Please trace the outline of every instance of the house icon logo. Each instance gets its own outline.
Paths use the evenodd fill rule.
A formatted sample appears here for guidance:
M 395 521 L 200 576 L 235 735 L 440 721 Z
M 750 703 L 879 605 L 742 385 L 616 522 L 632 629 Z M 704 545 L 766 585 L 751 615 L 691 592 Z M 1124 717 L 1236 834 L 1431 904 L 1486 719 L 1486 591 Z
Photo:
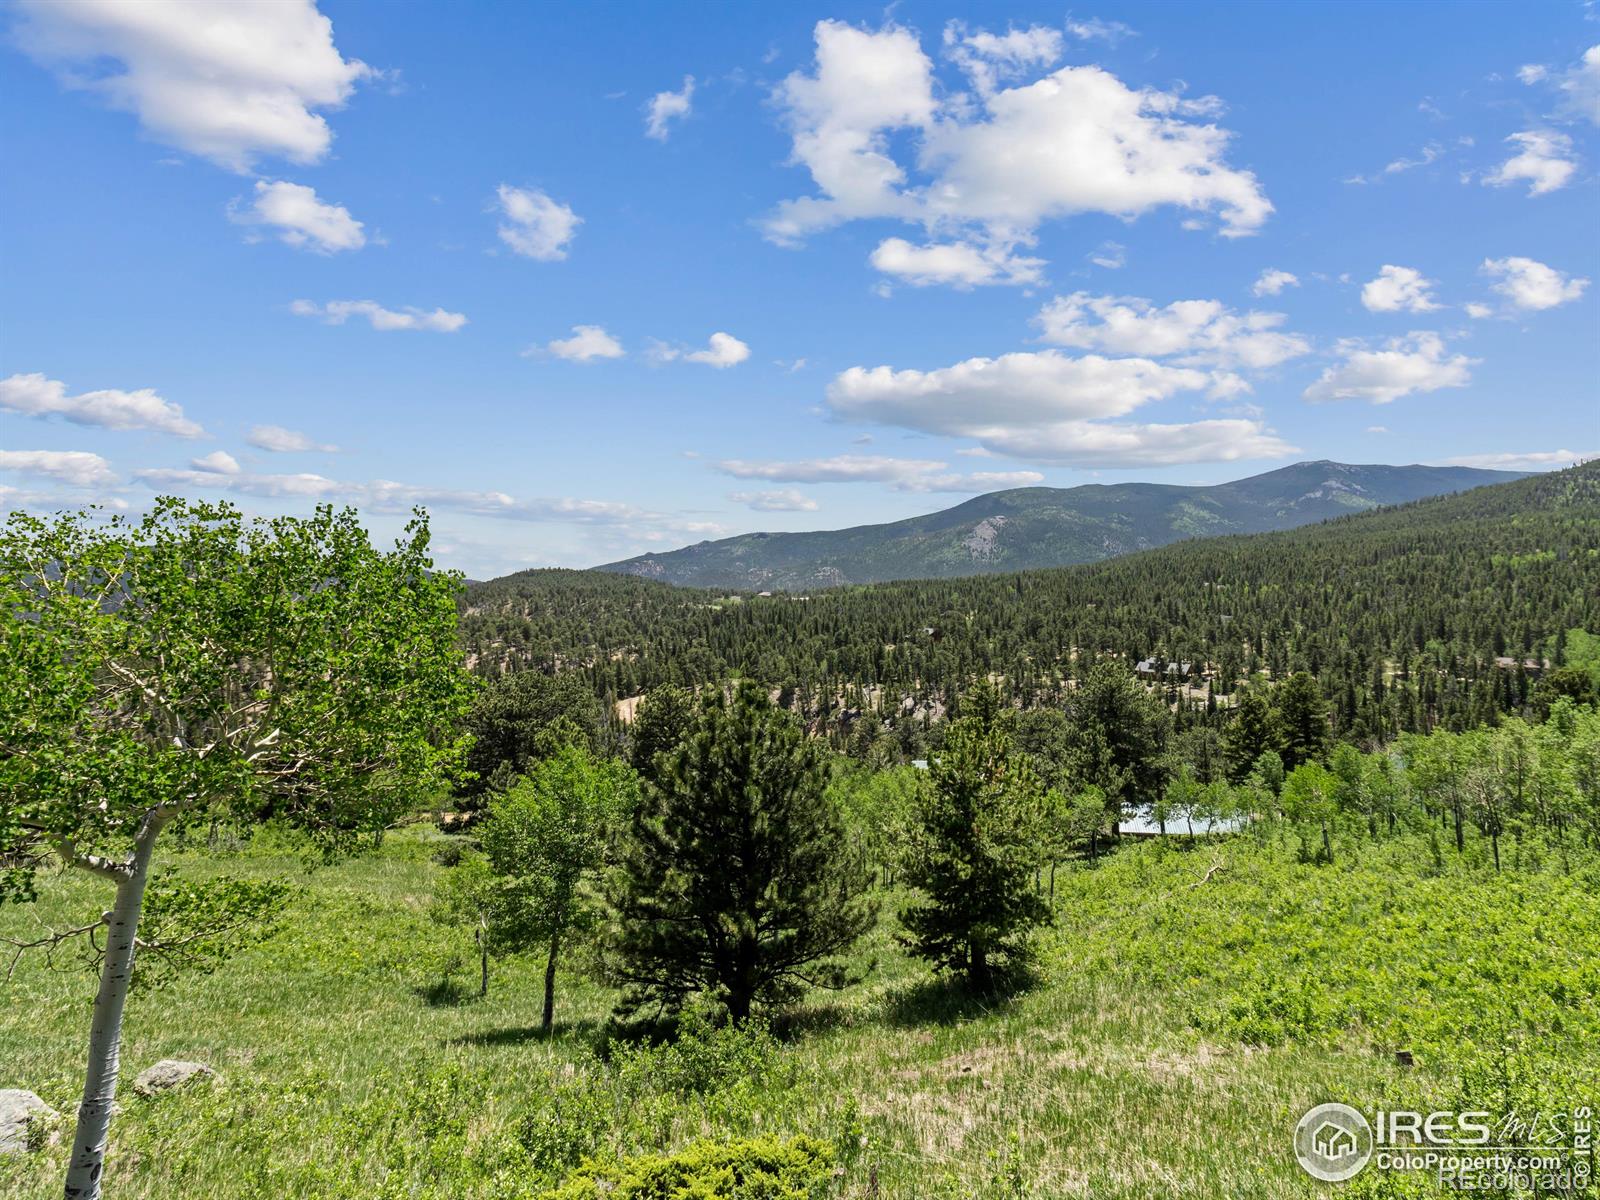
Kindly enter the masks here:
M 1314 1178 L 1328 1182 L 1340 1182 L 1352 1178 L 1363 1169 L 1371 1157 L 1373 1149 L 1373 1136 L 1367 1120 L 1358 1110 L 1342 1103 L 1326 1103 L 1314 1107 L 1302 1117 L 1295 1129 L 1294 1142 L 1296 1157 L 1303 1169 Z

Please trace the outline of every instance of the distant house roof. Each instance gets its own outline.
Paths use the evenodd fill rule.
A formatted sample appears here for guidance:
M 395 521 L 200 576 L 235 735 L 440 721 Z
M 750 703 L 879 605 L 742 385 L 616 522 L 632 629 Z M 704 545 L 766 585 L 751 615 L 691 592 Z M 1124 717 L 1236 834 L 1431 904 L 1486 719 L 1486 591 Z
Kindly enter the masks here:
M 1143 674 L 1187 675 L 1191 673 L 1192 663 L 1188 662 L 1168 661 L 1164 662 L 1151 658 L 1140 661 L 1136 666 L 1136 672 Z
M 1138 836 L 1157 836 L 1160 832 L 1160 825 L 1147 810 L 1124 815 L 1118 823 L 1118 831 L 1123 834 Z M 1194 819 L 1193 826 L 1195 833 L 1211 833 L 1234 832 L 1244 828 L 1245 822 L 1238 818 L 1220 819 Z M 1167 836 L 1187 835 L 1189 828 L 1188 820 L 1183 815 L 1172 815 L 1166 820 Z

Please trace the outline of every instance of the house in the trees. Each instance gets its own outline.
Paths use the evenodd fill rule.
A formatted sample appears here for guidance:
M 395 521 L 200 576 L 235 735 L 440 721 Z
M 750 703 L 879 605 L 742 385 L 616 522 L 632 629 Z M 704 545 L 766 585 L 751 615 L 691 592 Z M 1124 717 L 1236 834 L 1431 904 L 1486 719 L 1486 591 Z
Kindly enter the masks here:
M 1187 678 L 1192 674 L 1193 663 L 1187 662 L 1160 660 L 1152 657 L 1142 660 L 1136 664 L 1135 671 L 1140 678 L 1151 680 L 1179 680 Z
M 1542 673 L 1546 665 L 1545 660 L 1534 658 L 1519 659 L 1509 656 L 1497 656 L 1494 660 L 1494 664 L 1497 669 L 1509 671 L 1515 671 L 1520 667 L 1529 674 L 1535 674 Z

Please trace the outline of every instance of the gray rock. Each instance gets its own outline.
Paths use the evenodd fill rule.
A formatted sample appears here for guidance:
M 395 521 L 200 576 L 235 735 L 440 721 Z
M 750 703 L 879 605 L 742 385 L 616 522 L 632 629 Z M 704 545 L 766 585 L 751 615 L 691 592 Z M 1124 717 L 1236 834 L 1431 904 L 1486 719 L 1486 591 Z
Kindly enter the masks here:
M 60 1115 L 33 1092 L 19 1089 L 0 1089 L 0 1154 L 24 1152 L 43 1143 L 37 1136 L 32 1136 L 36 1128 L 45 1129 L 54 1124 Z
M 183 1087 L 200 1078 L 216 1078 L 216 1071 L 204 1064 L 179 1060 L 162 1060 L 144 1071 L 134 1080 L 133 1089 L 137 1094 L 148 1097 L 158 1093 Z

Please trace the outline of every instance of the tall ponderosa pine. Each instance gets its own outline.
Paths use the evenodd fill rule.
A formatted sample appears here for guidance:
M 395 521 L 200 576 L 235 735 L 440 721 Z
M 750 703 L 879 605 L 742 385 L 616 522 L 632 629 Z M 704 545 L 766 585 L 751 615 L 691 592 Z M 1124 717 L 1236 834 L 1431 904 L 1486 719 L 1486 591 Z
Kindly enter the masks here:
M 906 863 L 905 882 L 921 894 L 899 913 L 908 947 L 940 968 L 961 974 L 972 992 L 992 991 L 998 971 L 1020 965 L 1028 930 L 1049 920 L 1049 910 L 1035 889 L 1035 872 L 1041 863 L 1045 844 L 1040 825 L 1045 794 L 1027 756 L 1014 750 L 992 690 L 983 686 L 967 697 L 963 708 L 969 715 L 953 722 L 918 797 L 915 826 Z
M 471 696 L 454 625 L 459 578 L 432 570 L 426 524 L 420 513 L 391 553 L 375 551 L 355 512 L 320 508 L 313 517 L 246 521 L 234 507 L 161 499 L 142 521 L 132 524 L 80 512 L 43 520 L 15 512 L 0 532 L 0 864 L 0 902 L 32 899 L 32 875 L 52 861 L 102 879 L 112 891 L 104 913 L 74 932 L 89 935 L 100 955 L 100 980 L 91 1020 L 86 1076 L 66 1179 L 67 1197 L 98 1197 L 118 1078 L 122 1019 L 135 959 L 161 954 L 167 935 L 140 925 L 162 830 L 224 819 L 247 825 L 269 817 L 304 827 L 331 845 L 381 830 L 460 756 L 455 730 Z M 236 889 L 220 898 L 215 932 L 246 916 L 222 901 L 245 896 Z
M 1278 688 L 1274 697 L 1281 739 L 1281 754 L 1286 768 L 1292 770 L 1304 763 L 1319 760 L 1326 752 L 1330 738 L 1328 719 L 1328 705 L 1314 676 L 1305 672 L 1296 672 Z
M 1235 713 L 1223 733 L 1222 745 L 1228 778 L 1235 783 L 1244 782 L 1262 755 L 1270 751 L 1281 753 L 1283 742 L 1278 716 L 1269 699 L 1258 687 L 1250 686 L 1241 693 Z
M 675 1010 L 693 993 L 709 993 L 724 1003 L 735 1022 L 747 1018 L 756 1003 L 778 1004 L 794 998 L 805 985 L 842 986 L 847 974 L 838 959 L 875 921 L 875 903 L 864 894 L 869 879 L 858 855 L 850 853 L 840 816 L 827 796 L 824 752 L 790 715 L 775 708 L 762 688 L 746 683 L 729 699 L 717 692 L 704 698 L 684 744 L 657 759 L 657 778 L 648 783 L 609 891 L 611 914 L 607 963 L 610 977 L 624 988 L 623 1010 Z
M 664 685 L 648 692 L 638 706 L 628 730 L 629 759 L 636 771 L 646 779 L 656 779 L 657 756 L 675 750 L 684 740 L 695 719 L 696 709 L 694 695 L 689 689 L 672 685 Z

